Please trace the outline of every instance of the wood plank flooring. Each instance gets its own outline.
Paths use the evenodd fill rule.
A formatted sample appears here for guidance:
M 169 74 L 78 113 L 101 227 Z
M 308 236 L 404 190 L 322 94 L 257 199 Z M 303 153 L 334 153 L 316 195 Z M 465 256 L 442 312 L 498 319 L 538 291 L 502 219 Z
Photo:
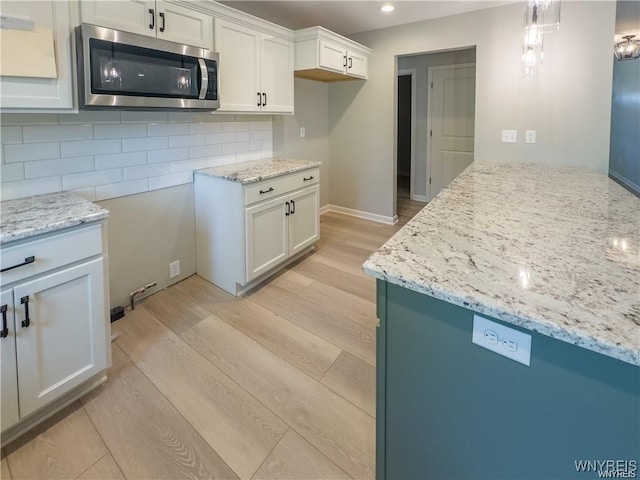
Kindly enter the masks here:
M 2 450 L 2 479 L 175 479 L 179 478 L 252 479 L 373 479 L 375 474 L 375 281 L 362 273 L 361 264 L 423 205 L 406 200 L 399 205 L 400 224 L 389 226 L 328 212 L 321 217 L 321 238 L 314 251 L 238 299 L 195 275 L 142 301 L 139 306 L 111 327 L 121 334 L 112 345 L 113 364 L 109 371 L 107 383 Z

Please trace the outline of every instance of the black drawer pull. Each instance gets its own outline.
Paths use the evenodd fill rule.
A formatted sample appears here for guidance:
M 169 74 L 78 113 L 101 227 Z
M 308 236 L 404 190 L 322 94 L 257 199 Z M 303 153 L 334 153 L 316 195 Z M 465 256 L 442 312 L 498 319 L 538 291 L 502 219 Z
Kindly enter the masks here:
M 286 206 L 286 209 L 285 216 L 289 216 L 291 213 L 290 205 L 289 201 L 287 201 L 285 202 Z
M 309 181 L 314 179 L 314 176 L 310 176 L 308 177 L 309 178 L 305 177 L 303 179 L 304 182 Z
M 291 215 L 295 214 L 295 201 L 293 200 L 291 200 Z
M 0 272 L 4 272 L 17 268 L 30 264 L 35 262 L 35 256 L 31 256 L 25 258 L 24 262 L 13 266 L 1 269 Z
M 2 330 L 0 330 L 0 338 L 5 338 L 8 336 L 7 317 L 7 305 L 3 305 L 0 307 L 0 311 L 2 314 Z
M 260 190 L 259 192 L 260 194 L 264 194 L 274 191 L 274 189 L 275 188 L 271 187 L 269 189 L 262 191 L 264 190 Z
M 29 309 L 29 296 L 25 296 L 21 298 L 21 304 L 24 304 L 25 312 L 25 318 L 26 319 L 21 322 L 23 328 L 27 328 L 30 326 Z

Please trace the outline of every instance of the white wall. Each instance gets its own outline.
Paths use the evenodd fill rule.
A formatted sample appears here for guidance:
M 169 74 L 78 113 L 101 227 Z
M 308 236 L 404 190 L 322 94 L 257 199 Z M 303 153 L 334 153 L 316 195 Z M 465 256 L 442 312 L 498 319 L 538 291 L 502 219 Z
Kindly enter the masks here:
M 580 165 L 607 172 L 611 99 L 612 43 L 615 15 L 615 2 L 562 2 L 562 21 L 560 30 L 545 36 L 545 60 L 536 79 L 523 79 L 521 73 L 521 44 L 523 25 L 522 4 L 515 4 L 360 34 L 353 39 L 373 49 L 369 62 L 369 79 L 365 82 L 336 83 L 329 86 L 330 98 L 329 120 L 331 165 L 330 172 L 330 200 L 332 204 L 390 217 L 395 214 L 394 127 L 395 111 L 396 57 L 400 55 L 457 49 L 476 45 L 477 63 L 475 161 L 506 162 L 531 162 L 552 165 Z M 501 144 L 500 129 L 518 129 L 521 138 L 518 144 Z M 538 131 L 538 143 L 533 146 L 522 141 L 525 128 Z
M 320 205 L 325 207 L 329 202 L 329 133 L 328 122 L 329 88 L 327 83 L 297 78 L 294 82 L 295 94 L 295 115 L 274 116 L 273 123 L 273 150 L 276 157 L 281 156 L 323 162 L 320 171 Z M 300 138 L 300 127 L 305 128 L 305 138 Z
M 426 197 L 427 173 L 427 141 L 428 81 L 428 67 L 435 66 L 475 63 L 475 49 L 466 49 L 451 52 L 447 52 L 409 56 L 398 58 L 398 70 L 411 69 L 416 69 L 416 118 L 415 135 L 415 169 L 413 178 L 414 194 Z

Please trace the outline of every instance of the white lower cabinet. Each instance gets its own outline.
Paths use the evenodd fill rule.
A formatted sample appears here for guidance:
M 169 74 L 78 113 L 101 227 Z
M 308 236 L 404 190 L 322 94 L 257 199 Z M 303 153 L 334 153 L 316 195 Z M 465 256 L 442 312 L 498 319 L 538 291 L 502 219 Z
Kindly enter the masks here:
M 240 183 L 198 173 L 194 176 L 196 207 L 196 242 L 197 274 L 236 296 L 295 257 L 307 252 L 319 238 L 319 168 L 312 168 L 245 185 Z
M 290 195 L 259 203 L 246 209 L 245 213 L 246 235 L 247 265 L 246 280 L 250 281 L 267 272 L 288 258 L 310 247 L 319 237 L 319 188 L 316 184 Z
M 101 225 L 62 233 L 3 249 L 3 284 L 1 295 L 2 329 L 0 344 L 2 361 L 1 426 L 3 433 L 37 412 L 47 412 L 45 407 L 106 369 L 108 337 L 107 302 Z M 57 259 L 66 256 L 70 264 L 55 268 Z M 15 258 L 24 259 L 26 264 L 16 268 L 10 268 L 17 264 Z M 90 258 L 82 258 L 87 252 L 92 254 Z M 34 261 L 26 262 L 33 255 Z M 64 248 L 64 253 L 59 251 L 58 247 Z

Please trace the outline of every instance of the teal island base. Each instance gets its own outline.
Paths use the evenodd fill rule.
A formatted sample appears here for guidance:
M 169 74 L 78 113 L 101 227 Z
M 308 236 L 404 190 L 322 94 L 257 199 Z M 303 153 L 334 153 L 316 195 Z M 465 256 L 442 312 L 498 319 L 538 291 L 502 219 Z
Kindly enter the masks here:
M 379 280 L 377 284 L 377 311 L 380 322 L 377 343 L 377 478 L 382 479 L 577 479 L 600 478 L 596 470 L 614 468 L 628 478 L 639 478 L 640 432 L 640 367 L 546 336 L 498 321 L 503 324 L 532 335 L 530 366 L 525 366 L 472 343 L 473 311 Z

